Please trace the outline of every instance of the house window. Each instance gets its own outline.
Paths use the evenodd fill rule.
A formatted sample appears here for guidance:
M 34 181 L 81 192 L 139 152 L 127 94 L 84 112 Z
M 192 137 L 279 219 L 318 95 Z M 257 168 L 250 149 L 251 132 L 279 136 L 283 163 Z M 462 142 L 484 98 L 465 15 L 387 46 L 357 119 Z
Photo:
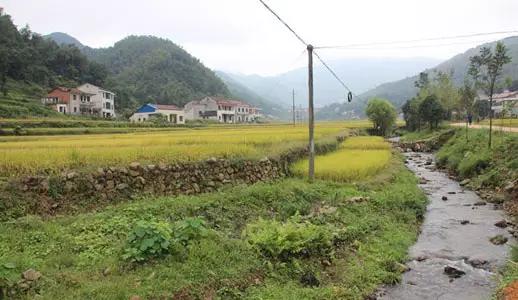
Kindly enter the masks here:
M 78 112 L 77 111 L 77 107 L 74 107 L 74 113 Z
M 183 116 L 179 116 L 179 122 L 183 122 Z
M 107 102 L 105 104 L 106 109 L 111 109 L 111 103 Z
M 76 100 L 76 95 L 73 95 L 73 100 Z

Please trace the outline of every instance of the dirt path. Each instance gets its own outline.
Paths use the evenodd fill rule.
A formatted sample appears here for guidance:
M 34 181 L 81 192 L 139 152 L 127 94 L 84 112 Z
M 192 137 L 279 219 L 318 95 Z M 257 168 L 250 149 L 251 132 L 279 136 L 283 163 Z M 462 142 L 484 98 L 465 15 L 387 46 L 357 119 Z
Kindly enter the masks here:
M 493 130 L 498 131 L 513 132 L 517 132 L 518 134 L 518 127 L 507 127 L 497 126 L 493 125 Z M 489 125 L 479 125 L 473 124 L 469 126 L 469 128 L 476 129 L 489 129 Z M 454 123 L 450 125 L 452 126 L 459 127 L 464 127 L 467 125 L 464 123 Z
M 495 278 L 496 269 L 504 265 L 512 243 L 515 241 L 505 228 L 504 214 L 499 206 L 482 201 L 474 192 L 465 190 L 460 185 L 445 174 L 435 169 L 432 154 L 416 153 L 406 153 L 408 166 L 421 180 L 420 186 L 428 196 L 429 202 L 421 233 L 416 243 L 410 250 L 409 255 L 412 260 L 406 264 L 410 270 L 404 273 L 402 283 L 385 288 L 379 299 L 403 300 L 430 299 L 483 300 L 490 299 L 495 289 Z M 500 245 L 492 244 L 490 238 L 500 235 L 509 241 Z M 501 228 L 494 225 L 501 221 Z

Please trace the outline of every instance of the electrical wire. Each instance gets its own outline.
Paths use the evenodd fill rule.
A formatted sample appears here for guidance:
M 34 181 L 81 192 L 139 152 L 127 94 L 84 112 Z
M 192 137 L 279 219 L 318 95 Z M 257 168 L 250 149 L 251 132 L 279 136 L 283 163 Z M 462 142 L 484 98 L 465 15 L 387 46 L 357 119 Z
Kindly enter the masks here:
M 259 0 L 264 7 L 268 10 L 289 30 L 295 35 L 297 39 L 307 47 L 308 45 L 301 37 L 300 35 L 299 35 L 272 9 L 262 0 Z M 326 68 L 340 83 L 345 89 L 351 93 L 352 93 L 350 89 L 347 86 L 329 66 L 324 61 L 314 50 L 313 53 L 317 58 Z
M 291 31 L 297 38 L 300 41 L 306 46 L 308 45 L 290 26 L 274 11 L 262 0 L 258 0 L 275 16 L 275 17 Z
M 331 74 L 338 80 L 345 89 L 352 93 L 352 92 L 348 87 L 338 76 L 327 64 L 320 56 L 317 52 L 313 51 L 313 53 L 317 58 Z
M 511 31 L 498 31 L 494 32 L 478 33 L 462 35 L 451 36 L 445 37 L 440 37 L 421 39 L 410 40 L 400 41 L 378 42 L 367 43 L 361 44 L 337 45 L 333 46 L 323 46 L 313 47 L 316 49 L 330 49 L 349 48 L 371 46 L 375 46 L 396 44 L 400 44 L 422 42 L 430 41 L 447 40 L 460 39 L 474 37 L 493 35 L 504 34 L 511 34 L 518 33 L 518 30 L 513 30 Z

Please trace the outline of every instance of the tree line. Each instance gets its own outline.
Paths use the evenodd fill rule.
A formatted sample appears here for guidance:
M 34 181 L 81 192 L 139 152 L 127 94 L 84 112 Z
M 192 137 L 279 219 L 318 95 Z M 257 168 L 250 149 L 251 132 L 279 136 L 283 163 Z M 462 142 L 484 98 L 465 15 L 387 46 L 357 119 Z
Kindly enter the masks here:
M 88 59 L 77 47 L 69 45 L 60 46 L 53 41 L 45 38 L 38 34 L 31 31 L 28 26 L 18 29 L 13 23 L 9 15 L 1 15 L 0 20 L 0 91 L 5 95 L 9 94 L 8 79 L 19 81 L 34 83 L 47 88 L 59 85 L 75 85 L 82 82 L 90 82 L 97 85 L 102 85 L 107 77 L 107 72 L 105 67 Z
M 507 47 L 499 41 L 494 48 L 482 47 L 478 55 L 470 57 L 469 70 L 462 87 L 458 88 L 452 82 L 452 74 L 439 71 L 434 73 L 432 78 L 425 72 L 420 73 L 419 78 L 415 82 L 415 86 L 419 89 L 417 95 L 405 103 L 402 108 L 407 128 L 413 131 L 427 127 L 431 129 L 437 128 L 442 120 L 463 120 L 484 119 L 490 117 L 490 127 L 492 126 L 493 112 L 491 108 L 493 104 L 493 93 L 511 87 L 515 84 L 510 78 L 502 79 L 503 66 L 512 61 L 507 52 Z M 477 97 L 481 93 L 490 100 L 482 100 Z M 488 143 L 491 144 L 491 129 Z

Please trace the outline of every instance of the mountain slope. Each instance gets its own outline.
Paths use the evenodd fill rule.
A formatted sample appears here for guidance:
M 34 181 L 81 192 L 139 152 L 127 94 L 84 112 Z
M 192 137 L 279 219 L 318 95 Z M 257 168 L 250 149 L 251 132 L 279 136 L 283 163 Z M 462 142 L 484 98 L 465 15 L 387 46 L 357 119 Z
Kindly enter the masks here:
M 357 95 L 384 82 L 398 79 L 406 76 L 410 76 L 423 69 L 438 64 L 438 60 L 426 58 L 361 58 L 355 59 L 332 60 L 327 62 Z M 297 104 L 306 105 L 307 97 L 307 68 L 303 67 L 276 76 L 264 77 L 256 75 L 228 74 L 234 79 L 264 98 L 274 100 L 291 106 L 291 91 L 295 88 Z M 314 68 L 315 92 L 315 106 L 322 106 L 345 99 L 345 93 L 343 88 L 336 80 L 317 60 Z
M 221 78 L 228 88 L 233 97 L 244 100 L 249 103 L 255 106 L 263 108 L 263 114 L 278 118 L 285 119 L 288 117 L 288 111 L 282 106 L 277 103 L 273 103 L 273 102 L 265 99 L 241 84 L 225 73 L 220 71 L 216 71 L 217 76 Z
M 55 42 L 59 45 L 71 45 L 75 46 L 80 49 L 81 49 L 85 47 L 80 41 L 73 37 L 65 33 L 59 32 L 53 32 L 53 33 L 46 35 L 43 36 L 44 38 L 53 40 Z
M 354 108 L 358 114 L 361 114 L 367 100 L 374 97 L 380 97 L 387 98 L 397 106 L 395 107 L 401 107 L 405 102 L 416 94 L 418 90 L 414 87 L 414 83 L 418 78 L 418 72 L 413 76 L 396 81 L 382 84 L 375 88 L 359 95 L 359 102 Z M 470 61 L 470 57 L 478 54 L 481 47 L 484 46 L 494 47 L 497 42 L 490 42 L 468 50 L 466 52 L 457 55 L 433 68 L 419 70 L 432 74 L 435 70 L 449 73 L 453 72 L 452 80 L 456 85 L 460 86 L 466 77 Z M 509 54 L 512 58 L 512 62 L 504 67 L 503 78 L 510 77 L 516 81 L 518 78 L 518 37 L 511 37 L 501 40 L 508 48 Z M 345 105 L 338 106 L 334 105 L 323 108 L 320 113 L 319 117 L 328 119 L 331 118 L 342 118 L 345 112 L 350 111 L 352 108 Z
M 48 37 L 61 44 L 73 44 L 80 48 L 89 58 L 105 66 L 111 72 L 106 86 L 118 93 L 118 108 L 130 110 L 138 105 L 148 102 L 156 102 L 183 105 L 188 101 L 208 95 L 215 95 L 232 96 L 246 101 L 263 109 L 264 114 L 279 117 L 284 111 L 283 107 L 275 104 L 261 97 L 243 86 L 222 72 L 217 75 L 180 47 L 170 41 L 150 36 L 130 36 L 118 42 L 112 47 L 101 49 L 96 49 L 83 45 L 76 39 L 64 33 L 51 33 Z

